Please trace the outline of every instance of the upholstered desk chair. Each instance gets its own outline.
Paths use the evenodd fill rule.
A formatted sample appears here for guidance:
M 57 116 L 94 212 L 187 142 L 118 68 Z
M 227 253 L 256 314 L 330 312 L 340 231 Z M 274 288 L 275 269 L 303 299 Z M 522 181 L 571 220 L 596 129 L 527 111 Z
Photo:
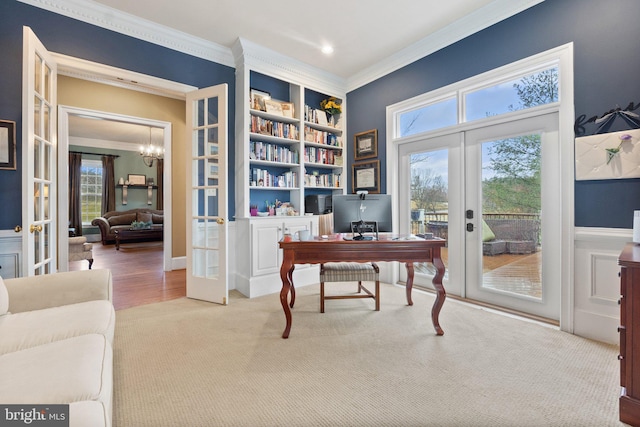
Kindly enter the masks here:
M 338 262 L 325 263 L 320 265 L 320 312 L 324 314 L 325 300 L 334 299 L 371 298 L 375 299 L 375 310 L 380 311 L 380 299 L 379 268 L 375 263 Z M 325 294 L 325 283 L 332 282 L 350 282 L 353 281 L 358 281 L 358 294 L 328 295 Z M 319 235 L 328 235 L 333 234 L 333 214 L 328 214 L 320 215 L 319 222 Z M 375 282 L 375 292 L 373 293 L 361 284 L 364 281 L 371 281 Z
M 91 269 L 93 262 L 92 243 L 87 243 L 86 237 L 82 236 L 78 236 L 76 237 L 69 237 L 69 261 L 73 261 L 88 260 L 89 264 L 89 269 Z

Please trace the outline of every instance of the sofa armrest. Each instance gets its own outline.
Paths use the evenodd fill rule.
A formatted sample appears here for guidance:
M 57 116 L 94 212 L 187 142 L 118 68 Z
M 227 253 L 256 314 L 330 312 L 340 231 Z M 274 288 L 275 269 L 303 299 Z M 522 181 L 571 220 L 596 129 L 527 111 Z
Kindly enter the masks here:
M 92 220 L 91 224 L 99 227 L 101 234 L 101 239 L 103 244 L 106 244 L 110 233 L 110 227 L 111 227 L 107 219 L 103 217 L 97 217 Z
M 68 272 L 63 272 L 45 275 L 8 279 L 4 281 L 9 295 L 9 312 L 15 313 L 35 310 L 95 300 L 105 300 L 112 301 L 112 276 L 109 269 L 96 269 Z

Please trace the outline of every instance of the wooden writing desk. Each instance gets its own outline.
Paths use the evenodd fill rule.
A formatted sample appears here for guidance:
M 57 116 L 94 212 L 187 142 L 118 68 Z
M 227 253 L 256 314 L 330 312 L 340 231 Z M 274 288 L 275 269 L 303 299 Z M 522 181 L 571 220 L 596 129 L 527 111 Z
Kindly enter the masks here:
M 437 272 L 432 282 L 437 292 L 437 296 L 432 309 L 431 315 L 433 325 L 438 336 L 444 334 L 438 319 L 439 313 L 447 294 L 442 284 L 445 268 L 441 258 L 441 249 L 445 244 L 445 240 L 441 239 L 426 240 L 420 239 L 410 240 L 402 237 L 382 236 L 376 241 L 364 241 L 344 240 L 341 235 L 334 235 L 326 239 L 317 238 L 307 241 L 280 241 L 279 245 L 283 250 L 283 260 L 280 271 L 282 286 L 280 297 L 286 320 L 286 326 L 282 338 L 288 338 L 290 332 L 292 320 L 291 310 L 295 302 L 295 289 L 292 276 L 296 264 L 317 264 L 331 262 L 356 262 L 397 261 L 406 263 L 408 276 L 406 286 L 407 305 L 413 305 L 411 295 L 414 273 L 413 262 L 431 262 L 435 267 Z

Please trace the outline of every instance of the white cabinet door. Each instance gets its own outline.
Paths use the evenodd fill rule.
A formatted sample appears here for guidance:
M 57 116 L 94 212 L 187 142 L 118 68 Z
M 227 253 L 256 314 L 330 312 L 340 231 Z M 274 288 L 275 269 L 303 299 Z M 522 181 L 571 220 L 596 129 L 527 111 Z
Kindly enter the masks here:
M 291 218 L 283 217 L 282 221 L 269 219 L 257 220 L 253 221 L 251 225 L 252 253 L 252 276 L 258 276 L 268 274 L 278 274 L 282 263 L 282 251 L 279 247 L 279 242 L 283 237 L 286 232 L 295 237 L 295 232 L 302 230 L 310 230 L 313 232 L 318 228 L 314 226 L 314 220 L 310 218 Z M 296 269 L 305 268 L 307 266 L 296 266 Z
M 283 225 L 280 221 L 264 220 L 255 222 L 251 225 L 252 253 L 252 276 L 258 276 L 267 274 L 278 273 L 281 265 L 281 251 L 278 244 L 283 235 Z

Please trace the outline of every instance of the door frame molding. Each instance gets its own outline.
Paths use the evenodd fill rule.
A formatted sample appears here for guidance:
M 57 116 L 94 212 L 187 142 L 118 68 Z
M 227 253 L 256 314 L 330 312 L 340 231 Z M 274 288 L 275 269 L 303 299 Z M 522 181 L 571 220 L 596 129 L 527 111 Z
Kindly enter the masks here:
M 131 90 L 182 100 L 186 100 L 186 94 L 198 89 L 197 87 L 131 71 L 74 57 L 58 53 L 50 52 L 58 65 L 58 74 L 79 79 L 100 83 Z M 171 176 L 172 166 L 170 145 L 168 148 L 166 140 L 167 136 L 165 131 L 165 161 L 164 165 L 165 189 L 163 193 L 165 204 L 171 211 L 171 190 L 167 195 L 167 191 L 171 186 Z M 165 243 L 173 241 L 171 237 L 164 240 L 164 270 L 169 270 L 185 268 L 186 260 L 173 258 L 172 246 Z M 171 222 L 169 217 L 165 226 L 165 235 L 171 236 L 167 231 L 171 232 Z M 60 241 L 59 246 L 64 244 L 68 247 L 68 236 L 65 232 L 59 235 L 65 234 L 64 242 Z M 152 121 L 156 126 L 167 122 Z M 68 152 L 67 148 L 67 154 L 64 158 L 66 167 Z M 66 222 L 62 231 L 68 228 Z M 68 248 L 64 254 L 68 258 Z M 59 264 L 63 265 L 60 259 Z
M 58 171 L 68 169 L 68 158 L 70 141 L 69 116 L 77 115 L 93 118 L 154 127 L 163 129 L 163 145 L 165 152 L 164 156 L 163 185 L 164 214 L 163 267 L 164 271 L 172 271 L 172 227 L 171 170 L 172 124 L 168 122 L 75 107 L 62 105 L 58 105 Z M 69 227 L 67 223 L 69 217 L 68 206 L 69 195 L 68 189 L 69 183 L 68 174 L 58 174 L 58 229 L 60 230 L 58 242 L 58 255 L 59 271 L 68 271 L 68 233 L 61 232 Z M 130 150 L 138 152 L 137 145 L 130 144 L 134 149 Z M 117 149 L 123 149 L 121 144 Z
M 465 131 L 475 128 L 510 120 L 517 116 L 524 117 L 529 114 L 534 115 L 557 112 L 559 117 L 559 140 L 558 155 L 560 160 L 561 234 L 561 262 L 562 266 L 560 300 L 560 329 L 573 334 L 574 328 L 575 297 L 574 268 L 574 214 L 575 210 L 574 193 L 574 171 L 575 167 L 573 123 L 575 119 L 574 101 L 573 42 L 555 48 L 436 90 L 428 94 L 421 94 L 412 99 L 402 101 L 386 107 L 387 192 L 392 194 L 393 206 L 394 230 L 399 230 L 399 196 L 400 184 L 398 179 L 399 167 L 399 145 L 404 143 L 448 133 Z M 494 79 L 496 75 L 510 73 L 520 68 L 525 69 L 534 65 L 557 60 L 560 69 L 559 94 L 559 102 L 545 106 L 461 124 L 444 129 L 403 138 L 396 138 L 396 113 L 418 99 L 425 100 L 444 92 L 460 91 L 481 81 Z M 390 273 L 391 283 L 396 283 L 399 277 L 398 268 L 391 268 Z

